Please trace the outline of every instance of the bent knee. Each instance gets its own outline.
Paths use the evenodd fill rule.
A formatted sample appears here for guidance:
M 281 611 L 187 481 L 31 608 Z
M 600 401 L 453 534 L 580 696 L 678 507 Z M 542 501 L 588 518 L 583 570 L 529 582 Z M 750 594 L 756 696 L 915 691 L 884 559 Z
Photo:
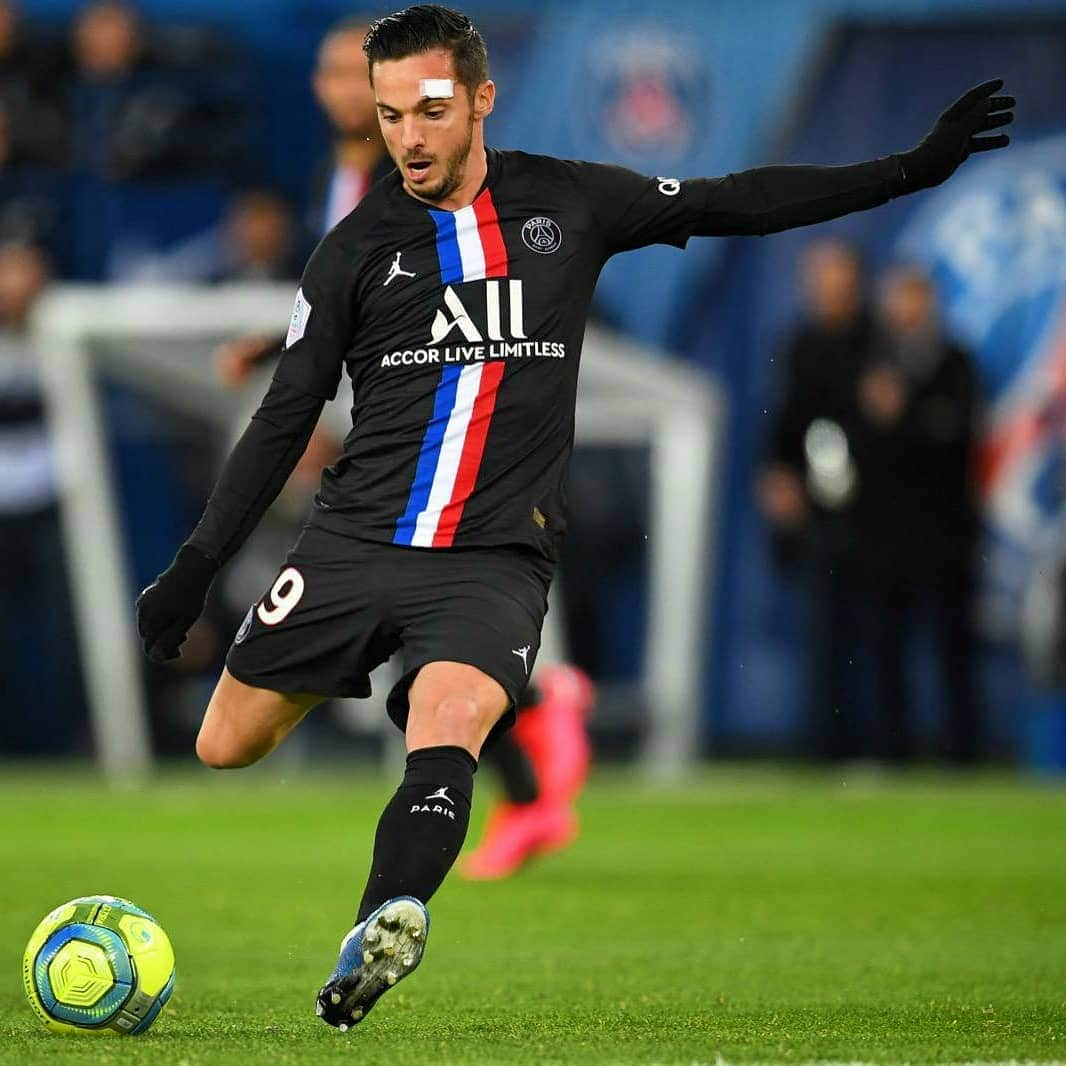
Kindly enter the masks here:
M 415 735 L 420 741 L 420 745 L 456 745 L 475 752 L 479 749 L 493 723 L 484 707 L 480 707 L 475 699 L 461 696 L 451 696 L 440 700 L 428 709 L 428 713 L 417 716 Z
M 232 769 L 245 767 L 257 761 L 265 752 L 255 751 L 248 747 L 233 743 L 213 732 L 201 730 L 197 737 L 195 747 L 197 757 L 202 764 L 214 769 Z
M 433 709 L 433 717 L 438 724 L 444 727 L 450 727 L 460 732 L 476 729 L 479 725 L 483 715 L 475 699 L 458 696 L 452 696 L 439 701 Z

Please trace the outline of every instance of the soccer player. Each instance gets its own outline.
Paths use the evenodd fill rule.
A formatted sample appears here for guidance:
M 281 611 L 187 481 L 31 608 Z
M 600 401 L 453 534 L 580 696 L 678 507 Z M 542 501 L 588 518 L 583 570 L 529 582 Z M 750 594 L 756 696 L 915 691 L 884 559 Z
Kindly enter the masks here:
M 481 843 L 462 863 L 462 875 L 473 880 L 494 880 L 509 877 L 534 857 L 559 850 L 570 844 L 578 832 L 574 802 L 584 783 L 591 753 L 584 723 L 594 698 L 590 681 L 580 669 L 568 664 L 547 664 L 518 698 L 516 729 L 499 735 L 485 756 L 501 780 L 503 795 L 490 814 Z M 353 15 L 329 29 L 318 50 L 312 88 L 332 130 L 332 151 L 316 175 L 310 222 L 313 230 L 325 234 L 357 207 L 374 183 L 396 169 L 382 138 L 363 45 L 370 21 Z M 229 340 L 215 355 L 222 382 L 233 387 L 245 383 L 252 368 L 277 357 L 285 338 L 254 335 Z M 310 439 L 298 470 L 317 477 L 326 456 L 336 456 L 347 428 L 337 425 L 349 417 L 351 392 L 342 388 L 340 398 L 326 410 Z
M 495 98 L 483 39 L 465 15 L 434 5 L 418 5 L 374 22 L 364 42 L 383 136 L 398 169 L 325 237 L 307 264 L 292 312 L 285 349 L 264 401 L 228 460 L 199 524 L 167 570 L 140 596 L 138 625 L 150 657 L 174 657 L 219 568 L 231 557 L 286 478 L 344 370 L 354 383 L 353 426 L 338 462 L 326 472 L 310 519 L 273 583 L 239 629 L 196 741 L 199 758 L 212 767 L 243 767 L 265 756 L 326 695 L 367 695 L 369 669 L 396 652 L 402 654 L 403 676 L 388 698 L 389 714 L 407 736 L 407 771 L 378 821 L 369 877 L 352 927 L 317 1001 L 320 1017 L 343 1030 L 362 1019 L 381 994 L 420 964 L 430 921 L 425 906 L 449 871 L 465 837 L 478 756 L 489 736 L 507 728 L 535 660 L 553 566 L 565 524 L 564 478 L 573 438 L 578 363 L 585 321 L 598 274 L 610 255 L 659 241 L 682 247 L 691 236 L 766 234 L 864 209 L 945 181 L 970 153 L 1006 146 L 1006 135 L 974 136 L 1010 123 L 1014 102 L 994 79 L 969 91 L 940 117 L 930 134 L 909 151 L 849 166 L 768 166 L 713 179 L 649 178 L 615 167 L 485 148 L 484 128 Z

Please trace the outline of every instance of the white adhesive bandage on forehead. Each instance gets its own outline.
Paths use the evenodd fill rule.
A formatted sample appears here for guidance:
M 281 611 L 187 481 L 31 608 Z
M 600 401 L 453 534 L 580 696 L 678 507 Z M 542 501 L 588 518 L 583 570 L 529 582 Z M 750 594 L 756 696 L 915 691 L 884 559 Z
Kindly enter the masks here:
M 439 99 L 449 99 L 454 97 L 454 87 L 453 80 L 448 78 L 431 78 L 419 80 L 419 90 L 422 98 Z

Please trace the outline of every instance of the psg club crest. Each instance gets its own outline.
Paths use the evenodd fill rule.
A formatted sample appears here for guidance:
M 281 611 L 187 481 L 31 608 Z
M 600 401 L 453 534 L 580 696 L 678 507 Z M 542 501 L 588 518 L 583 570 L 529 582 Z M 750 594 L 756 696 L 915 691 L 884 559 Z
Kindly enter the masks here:
M 558 250 L 562 242 L 562 233 L 560 227 L 551 218 L 540 216 L 528 219 L 522 229 L 522 240 L 528 249 L 541 254 L 550 254 Z
M 587 140 L 589 129 L 605 131 L 607 153 L 658 168 L 683 160 L 693 150 L 700 125 L 698 116 L 708 114 L 708 80 L 704 60 L 682 35 L 657 23 L 628 26 L 590 42 L 586 74 L 588 110 L 573 109 L 582 123 L 581 140 Z
M 979 363 L 986 409 L 978 460 L 979 487 L 991 539 L 986 567 L 982 617 L 990 635 L 1009 638 L 1017 631 L 1019 601 L 1038 564 L 1066 533 L 1066 134 L 1012 147 L 1002 158 L 975 159 L 914 216 L 902 234 L 897 252 L 928 268 L 938 285 L 949 329 L 970 347 Z

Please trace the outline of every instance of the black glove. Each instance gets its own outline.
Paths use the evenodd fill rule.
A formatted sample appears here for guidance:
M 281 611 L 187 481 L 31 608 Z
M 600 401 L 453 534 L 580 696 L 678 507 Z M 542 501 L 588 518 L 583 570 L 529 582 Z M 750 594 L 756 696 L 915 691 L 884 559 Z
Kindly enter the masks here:
M 178 657 L 180 645 L 185 641 L 188 630 L 202 613 L 207 593 L 218 568 L 216 563 L 196 548 L 185 544 L 178 552 L 171 566 L 140 594 L 136 602 L 138 630 L 142 638 L 146 655 L 155 662 L 161 662 Z
M 994 79 L 972 88 L 939 117 L 932 131 L 914 148 L 898 155 L 903 169 L 904 192 L 908 193 L 938 185 L 947 179 L 971 153 L 1008 146 L 1010 138 L 1005 134 L 989 137 L 977 137 L 976 134 L 999 128 L 1013 121 L 1014 96 L 993 96 L 1003 85 L 1003 79 Z

